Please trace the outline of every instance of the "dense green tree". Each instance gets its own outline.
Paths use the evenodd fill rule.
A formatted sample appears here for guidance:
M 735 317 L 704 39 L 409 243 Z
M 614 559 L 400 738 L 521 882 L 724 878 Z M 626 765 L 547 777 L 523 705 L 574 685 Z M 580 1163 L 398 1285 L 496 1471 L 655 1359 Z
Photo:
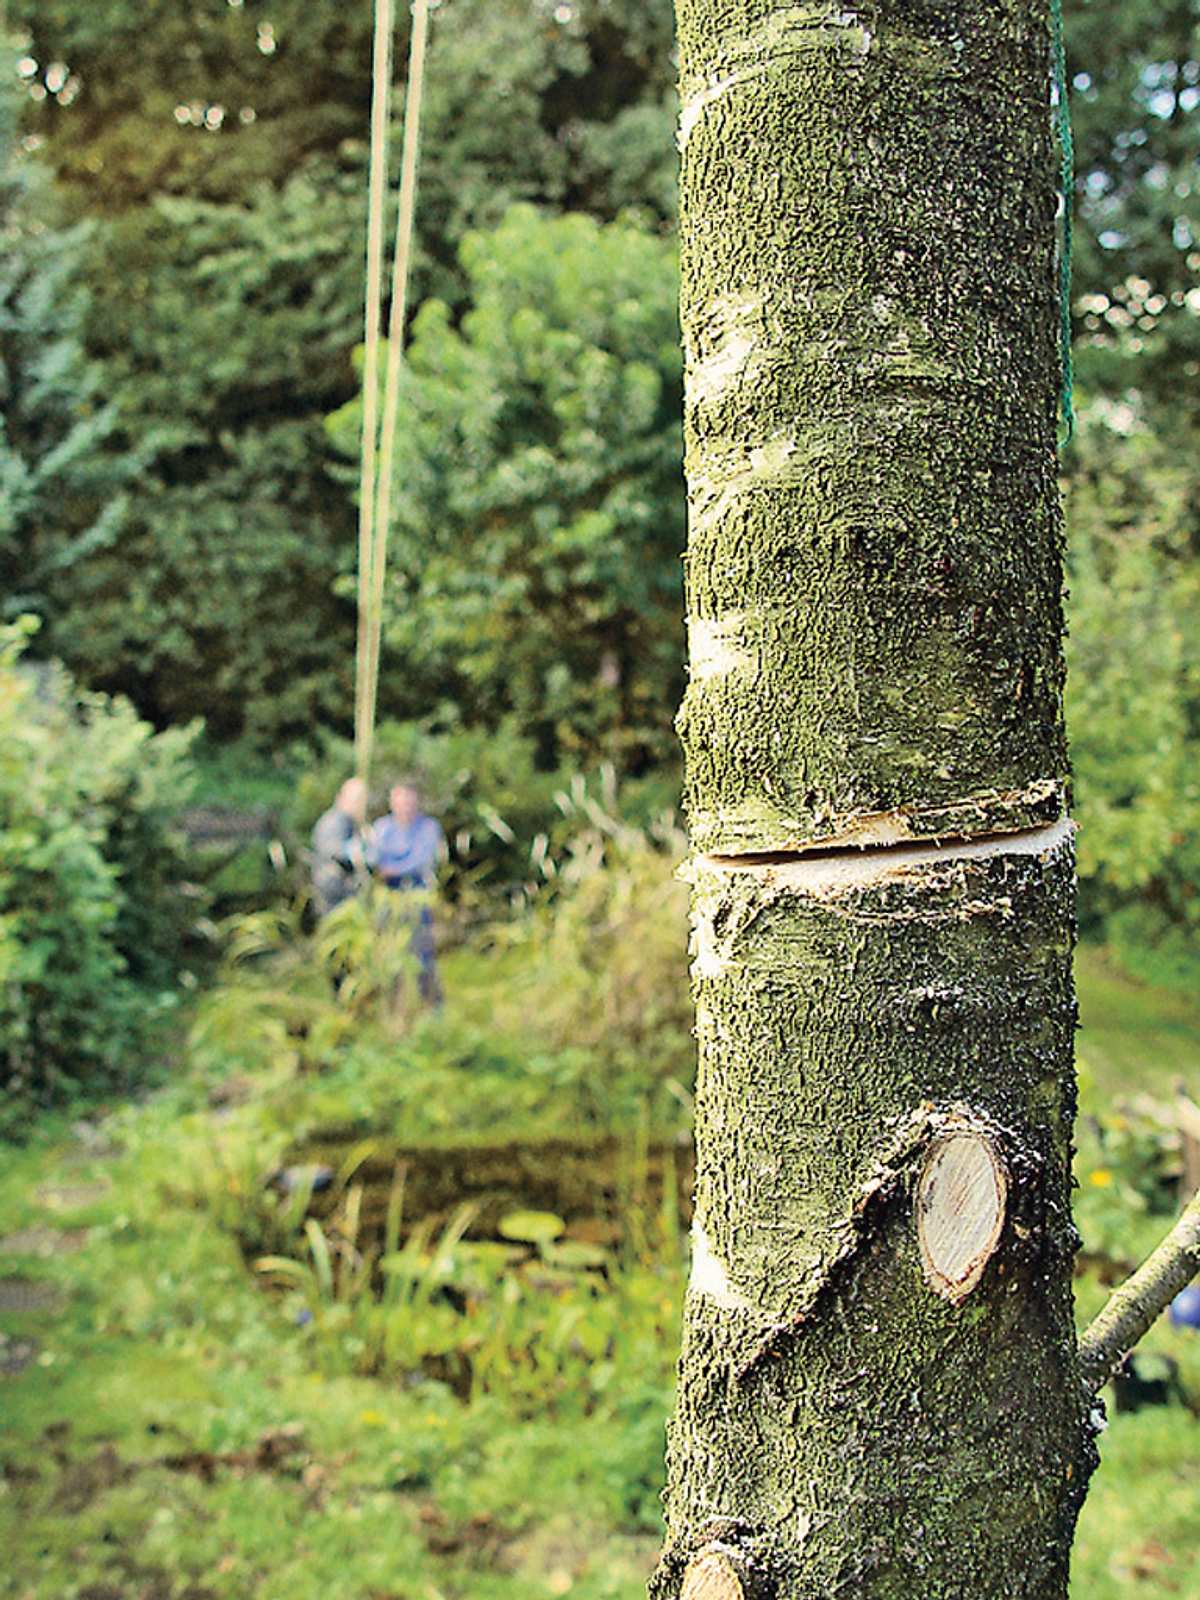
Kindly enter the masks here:
M 314 155 L 363 164 L 371 9 L 306 0 L 57 0 L 11 0 L 10 21 L 26 32 L 23 64 L 32 126 L 44 138 L 52 166 L 85 209 L 111 211 L 167 193 L 237 201 L 263 181 L 278 184 Z M 670 0 L 444 0 L 436 9 L 428 126 L 425 237 L 446 262 L 466 227 L 495 222 L 510 201 L 521 198 L 608 215 L 630 201 L 671 214 L 674 81 Z M 1073 0 L 1065 6 L 1078 166 L 1077 292 L 1092 297 L 1143 279 L 1151 288 L 1115 299 L 1116 317 L 1081 307 L 1079 315 L 1099 317 L 1108 344 L 1123 331 L 1120 306 L 1155 322 L 1127 357 L 1152 356 L 1179 335 L 1194 353 L 1193 331 L 1174 296 L 1194 284 L 1198 233 L 1195 170 L 1200 84 L 1199 20 L 1192 0 Z
M 1113 407 L 1095 406 L 1086 412 L 1075 444 L 1067 498 L 1070 538 L 1071 629 L 1067 705 L 1072 736 L 1080 842 L 1079 865 L 1087 929 L 1113 940 L 1124 962 L 1144 977 L 1195 987 L 1200 926 L 1200 630 L 1200 514 L 1195 465 L 1151 432 L 1117 413 L 1126 433 L 1113 427 Z
M 0 1046 L 0 1131 L 20 1132 L 32 1102 L 46 1103 L 69 1093 L 135 1083 L 147 1067 L 155 1020 L 170 1006 L 191 919 L 201 907 L 178 892 L 183 864 L 170 829 L 190 787 L 189 732 L 175 729 L 156 736 L 127 703 L 80 691 L 59 668 L 29 668 L 20 658 L 27 627 L 0 627 Z
M 112 510 L 106 538 L 92 543 L 48 579 L 48 645 L 91 681 L 125 691 L 158 720 L 204 715 L 216 735 L 246 731 L 275 739 L 339 716 L 350 692 L 352 609 L 334 595 L 334 580 L 353 547 L 352 508 L 329 475 L 320 417 L 350 389 L 357 263 L 346 251 L 343 200 L 298 178 L 278 192 L 266 191 L 250 209 L 163 199 L 103 226 L 92 243 L 81 277 L 91 302 L 83 333 L 94 369 L 103 373 L 112 429 L 104 447 L 113 459 L 137 465 Z
M 1192 0 L 1113 5 L 1104 0 L 1077 0 L 1067 7 L 1069 68 L 1076 157 L 1075 363 L 1084 403 L 1081 432 L 1065 456 L 1071 587 L 1068 712 L 1073 737 L 1084 925 L 1112 940 L 1125 962 L 1145 976 L 1194 984 L 1200 896 L 1195 759 L 1200 726 L 1200 666 L 1194 644 L 1200 545 L 1200 404 L 1200 60 L 1200 13 Z
M 458 326 L 446 304 L 429 300 L 416 318 L 409 352 L 397 467 L 398 504 L 386 641 L 392 658 L 468 707 L 471 720 L 498 723 L 507 716 L 538 736 L 544 758 L 601 749 L 636 761 L 661 750 L 679 689 L 679 552 L 684 538 L 679 470 L 679 368 L 673 244 L 628 223 L 601 224 L 580 215 L 552 219 L 516 207 L 495 231 L 469 235 L 460 251 L 469 304 Z M 356 451 L 361 408 L 357 400 L 331 420 L 332 434 L 349 456 Z
M 12 0 L 12 21 L 26 30 L 22 68 L 30 95 L 28 124 L 45 142 L 45 156 L 80 207 L 109 214 L 166 194 L 240 203 L 263 182 L 280 185 L 308 161 L 335 161 L 365 177 L 372 8 L 318 0 L 201 0 L 182 7 L 173 0 Z M 435 8 L 427 105 L 422 214 L 417 227 L 427 253 L 452 267 L 457 243 L 469 227 L 494 223 L 515 199 L 611 215 L 624 204 L 656 206 L 665 218 L 673 207 L 671 7 L 659 0 L 443 0 Z M 396 80 L 404 78 L 406 7 L 399 7 Z
M 1193 381 L 1200 373 L 1200 131 L 1200 12 L 1193 0 L 1077 0 L 1067 4 L 1068 58 L 1076 158 L 1076 241 L 1074 291 L 1079 372 L 1086 388 L 1113 393 L 1136 389 L 1155 410 L 1157 427 L 1200 426 L 1200 387 Z
M 45 174 L 16 141 L 14 91 L 7 81 L 0 86 L 0 225 L 5 245 L 0 276 L 0 614 L 43 609 L 48 588 L 66 577 L 74 563 L 109 540 L 119 519 L 121 490 L 133 471 L 133 461 L 107 451 L 115 429 L 115 412 L 104 391 L 104 371 L 87 357 L 82 341 L 88 294 L 79 280 L 79 269 L 90 242 L 87 225 L 61 230 L 47 224 L 54 211 Z
M 65 282 L 42 281 L 42 306 L 90 307 L 82 332 L 87 368 L 73 380 L 78 401 L 102 393 L 104 437 L 93 422 L 87 450 L 59 460 L 75 474 L 59 486 L 60 510 L 40 526 L 36 604 L 50 621 L 38 648 L 57 650 L 92 682 L 126 691 L 158 719 L 204 711 L 215 734 L 249 733 L 268 741 L 348 715 L 353 637 L 351 606 L 334 592 L 354 557 L 350 497 L 330 480 L 321 420 L 354 392 L 350 355 L 360 326 L 369 16 L 330 5 L 155 5 L 63 3 L 13 9 L 28 32 L 19 67 L 28 100 L 30 138 L 56 177 L 60 211 L 99 219 Z M 522 0 L 447 0 L 437 18 L 428 102 L 416 290 L 435 288 L 455 306 L 465 293 L 457 248 L 468 227 L 495 224 L 516 198 L 610 214 L 636 199 L 661 221 L 672 205 L 669 30 L 632 3 L 531 7 Z M 436 692 L 414 661 L 402 675 L 414 702 L 389 701 L 396 712 L 423 709 Z M 10 570 L 5 588 L 26 588 Z
M 44 142 L 46 159 L 80 209 L 109 215 L 169 194 L 212 200 L 242 201 L 262 183 L 281 184 L 311 156 L 335 152 L 344 140 L 362 140 L 369 98 L 370 8 L 295 0 L 200 0 L 93 0 L 11 0 L 9 24 L 23 33 L 19 70 L 30 94 L 27 124 Z

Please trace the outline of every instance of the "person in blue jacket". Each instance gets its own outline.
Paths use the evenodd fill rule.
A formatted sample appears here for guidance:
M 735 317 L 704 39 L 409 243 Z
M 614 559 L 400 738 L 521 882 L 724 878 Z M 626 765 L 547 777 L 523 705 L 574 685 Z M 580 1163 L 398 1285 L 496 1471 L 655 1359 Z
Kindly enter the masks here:
M 405 778 L 394 784 L 389 793 L 390 813 L 374 821 L 368 855 L 377 877 L 389 888 L 401 894 L 415 891 L 429 891 L 434 888 L 437 868 L 445 852 L 443 831 L 437 821 L 422 811 L 420 791 L 414 782 Z M 436 966 L 432 908 L 425 903 L 416 915 L 412 948 L 419 965 L 419 987 L 422 998 L 433 1007 L 441 1006 L 442 994 Z

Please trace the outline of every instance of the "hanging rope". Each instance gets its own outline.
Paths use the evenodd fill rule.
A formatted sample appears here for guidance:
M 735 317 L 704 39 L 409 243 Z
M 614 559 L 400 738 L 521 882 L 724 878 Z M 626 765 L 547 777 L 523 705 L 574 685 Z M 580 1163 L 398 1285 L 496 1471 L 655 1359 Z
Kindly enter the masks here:
M 355 770 L 362 779 L 369 780 L 374 733 L 381 648 L 383 595 L 391 517 L 391 495 L 416 191 L 421 109 L 429 9 L 428 0 L 415 0 L 407 87 L 397 234 L 392 278 L 388 352 L 381 424 L 379 418 L 379 364 L 382 299 L 384 213 L 387 167 L 387 123 L 390 103 L 392 0 L 376 0 L 365 340 L 362 457 L 359 521 L 358 619 L 355 713 Z
M 369 634 L 374 555 L 378 436 L 379 358 L 381 333 L 388 132 L 390 116 L 393 15 L 392 0 L 376 0 L 373 57 L 364 334 L 363 407 L 360 471 L 355 712 L 355 764 L 357 774 L 366 780 L 370 764 L 372 716 L 368 710 L 367 665 L 371 656 Z
M 414 0 L 396 238 L 393 268 L 386 374 L 375 517 L 376 542 L 371 585 L 368 635 L 372 652 L 367 673 L 368 695 L 366 712 L 370 729 L 374 727 L 380 659 L 384 582 L 391 521 L 391 501 L 400 385 L 402 372 L 413 225 L 416 197 L 424 71 L 428 28 L 429 0 Z
M 1074 155 L 1068 92 L 1062 0 L 1050 0 L 1052 27 L 1057 126 L 1061 165 L 1062 225 L 1059 266 L 1061 389 L 1061 410 L 1064 426 L 1060 448 L 1070 443 L 1074 432 L 1071 291 L 1073 238 Z

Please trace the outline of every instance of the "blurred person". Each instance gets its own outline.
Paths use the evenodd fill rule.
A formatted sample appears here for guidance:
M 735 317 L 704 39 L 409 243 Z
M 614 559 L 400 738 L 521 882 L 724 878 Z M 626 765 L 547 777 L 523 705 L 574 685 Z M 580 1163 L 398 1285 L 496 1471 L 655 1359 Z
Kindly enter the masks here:
M 347 779 L 341 786 L 334 803 L 318 820 L 312 833 L 312 878 L 314 903 L 318 917 L 322 918 L 356 893 L 365 880 L 368 863 L 363 837 L 368 798 L 366 785 L 361 778 Z
M 444 834 L 437 821 L 422 811 L 420 790 L 412 779 L 397 780 L 389 792 L 389 813 L 374 822 L 370 840 L 370 861 L 385 886 L 401 894 L 413 891 L 429 892 L 434 889 L 438 864 L 444 853 Z M 417 961 L 420 998 L 435 1008 L 441 1008 L 442 993 L 436 965 L 432 907 L 426 902 L 415 915 L 412 949 Z

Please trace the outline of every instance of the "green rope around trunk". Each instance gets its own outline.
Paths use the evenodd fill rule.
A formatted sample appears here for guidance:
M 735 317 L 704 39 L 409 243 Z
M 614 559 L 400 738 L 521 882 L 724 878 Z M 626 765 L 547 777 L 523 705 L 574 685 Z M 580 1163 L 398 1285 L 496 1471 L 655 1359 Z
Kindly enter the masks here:
M 1062 218 L 1062 236 L 1059 263 L 1061 366 L 1061 407 L 1064 429 L 1061 446 L 1069 444 L 1074 432 L 1071 297 L 1073 230 L 1074 156 L 1068 93 L 1062 0 L 1050 0 L 1052 25 L 1057 124 L 1061 164 Z

